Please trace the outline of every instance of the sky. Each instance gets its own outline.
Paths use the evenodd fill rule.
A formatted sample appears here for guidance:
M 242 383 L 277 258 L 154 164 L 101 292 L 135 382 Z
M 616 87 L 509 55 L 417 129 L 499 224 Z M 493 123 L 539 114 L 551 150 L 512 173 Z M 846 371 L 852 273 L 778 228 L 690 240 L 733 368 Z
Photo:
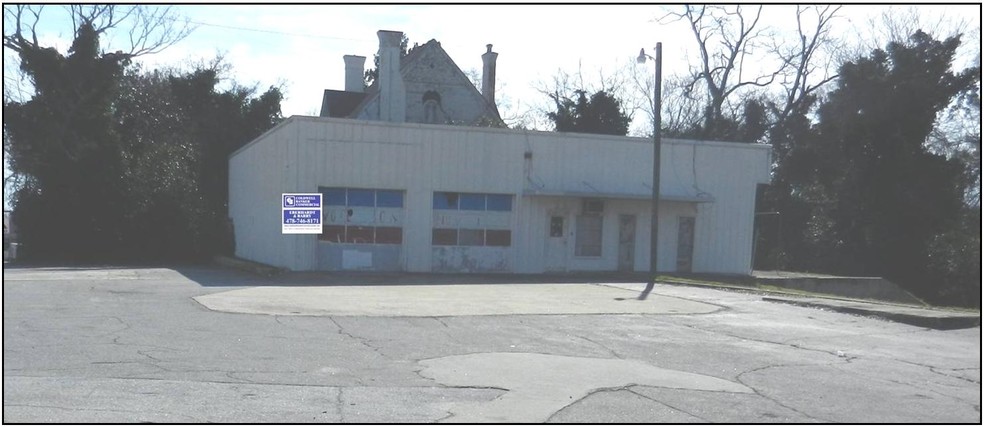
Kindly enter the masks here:
M 641 47 L 651 55 L 656 42 L 663 43 L 663 79 L 686 72 L 696 55 L 692 33 L 685 22 L 658 22 L 672 6 L 646 5 L 306 5 L 187 5 L 173 5 L 173 12 L 190 20 L 195 29 L 189 36 L 160 53 L 139 58 L 145 68 L 208 62 L 220 54 L 231 67 L 226 84 L 256 85 L 261 92 L 272 85 L 280 86 L 285 95 L 282 107 L 283 116 L 319 114 L 323 89 L 344 89 L 344 54 L 367 56 L 367 67 L 372 67 L 372 57 L 378 48 L 377 30 L 403 31 L 412 45 L 436 39 L 463 71 L 480 73 L 486 43 L 498 53 L 496 95 L 504 117 L 521 113 L 548 100 L 534 88 L 550 82 L 560 69 L 573 75 L 580 69 L 588 86 L 596 84 L 600 76 L 628 67 L 651 76 L 653 64 L 634 64 Z M 844 6 L 836 22 L 835 35 L 849 41 L 870 36 L 871 20 L 886 11 L 915 8 L 930 21 L 939 17 L 959 22 L 962 27 L 978 34 L 970 51 L 980 53 L 980 4 L 935 6 L 917 5 L 894 6 L 869 4 Z M 66 51 L 72 39 L 72 28 L 61 6 L 49 5 L 38 28 L 40 42 Z M 779 37 L 792 34 L 795 5 L 766 5 L 762 23 L 775 27 Z M 16 83 L 15 68 L 8 49 L 4 49 L 4 87 Z M 127 40 L 118 33 L 103 40 L 105 51 L 120 50 Z M 652 127 L 638 113 L 631 129 L 637 135 Z
M 642 46 L 651 54 L 657 41 L 663 45 L 663 76 L 684 73 L 694 58 L 693 37 L 685 23 L 657 23 L 667 10 L 666 6 L 650 5 L 344 5 L 175 5 L 173 12 L 190 20 L 195 28 L 191 35 L 160 53 L 140 58 L 145 67 L 195 63 L 221 55 L 233 67 L 229 77 L 244 85 L 257 84 L 261 90 L 279 84 L 287 95 L 281 107 L 285 116 L 318 114 L 323 90 L 344 88 L 343 54 L 367 56 L 367 67 L 378 47 L 377 30 L 404 31 L 412 44 L 437 39 L 462 70 L 480 72 L 486 44 L 493 44 L 493 50 L 499 54 L 497 64 L 497 97 L 514 108 L 543 98 L 533 88 L 542 82 L 549 82 L 559 69 L 575 74 L 579 68 L 587 80 L 597 80 L 598 73 L 607 74 L 632 64 Z M 65 50 L 71 41 L 71 25 L 62 18 L 61 6 L 51 5 L 45 13 L 41 40 Z M 887 10 L 889 6 L 849 5 L 841 9 L 838 32 L 846 35 L 864 28 L 870 17 Z M 979 4 L 939 6 L 914 6 L 929 16 L 944 15 L 957 19 L 968 19 L 968 28 L 980 28 Z M 762 20 L 789 35 L 795 5 L 767 5 Z M 109 51 L 126 41 L 120 35 L 113 35 L 105 42 Z

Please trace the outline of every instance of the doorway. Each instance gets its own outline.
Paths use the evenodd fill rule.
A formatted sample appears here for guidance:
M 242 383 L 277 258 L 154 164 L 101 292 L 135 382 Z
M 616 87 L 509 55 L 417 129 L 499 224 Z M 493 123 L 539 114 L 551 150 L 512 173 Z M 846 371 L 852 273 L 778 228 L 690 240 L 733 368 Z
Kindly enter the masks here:
M 618 271 L 634 271 L 634 261 L 635 257 L 634 250 L 635 242 L 636 216 L 623 214 L 619 216 L 619 235 L 618 258 Z
M 566 270 L 567 254 L 567 228 L 565 217 L 560 215 L 548 215 L 547 234 L 545 248 L 545 270 L 549 272 L 560 272 Z

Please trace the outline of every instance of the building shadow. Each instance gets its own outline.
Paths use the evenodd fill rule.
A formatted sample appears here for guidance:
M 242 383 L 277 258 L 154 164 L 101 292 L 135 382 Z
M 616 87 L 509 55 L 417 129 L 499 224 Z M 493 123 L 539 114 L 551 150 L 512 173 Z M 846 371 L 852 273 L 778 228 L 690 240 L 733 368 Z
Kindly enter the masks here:
M 418 273 L 396 272 L 285 272 L 267 276 L 224 267 L 207 266 L 209 267 L 186 266 L 173 268 L 180 274 L 204 287 L 300 286 L 367 286 L 438 285 L 538 284 L 568 284 L 617 283 L 645 283 L 648 279 L 647 273 L 602 272 L 531 274 L 494 273 Z

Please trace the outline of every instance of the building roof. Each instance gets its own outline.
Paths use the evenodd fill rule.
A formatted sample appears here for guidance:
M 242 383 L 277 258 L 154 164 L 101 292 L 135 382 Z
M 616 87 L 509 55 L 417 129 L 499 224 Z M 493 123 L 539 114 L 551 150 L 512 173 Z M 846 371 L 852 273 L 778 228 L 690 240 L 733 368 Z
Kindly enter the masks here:
M 471 82 L 468 77 L 434 38 L 422 45 L 415 45 L 400 61 L 400 68 L 401 76 L 406 80 L 409 75 L 409 71 L 415 64 L 429 53 L 437 55 L 443 59 L 449 64 L 455 79 L 461 81 L 463 86 L 467 86 L 472 95 L 484 108 L 484 114 L 469 125 L 474 125 L 484 121 L 502 124 L 501 116 L 496 105 L 489 102 Z M 379 83 L 377 79 L 363 92 L 352 92 L 333 90 L 325 90 L 320 117 L 355 118 L 368 106 L 379 97 Z
M 322 107 L 320 114 L 321 117 L 331 117 L 342 118 L 350 116 L 367 96 L 367 93 L 357 92 L 352 92 L 326 89 L 324 92 Z

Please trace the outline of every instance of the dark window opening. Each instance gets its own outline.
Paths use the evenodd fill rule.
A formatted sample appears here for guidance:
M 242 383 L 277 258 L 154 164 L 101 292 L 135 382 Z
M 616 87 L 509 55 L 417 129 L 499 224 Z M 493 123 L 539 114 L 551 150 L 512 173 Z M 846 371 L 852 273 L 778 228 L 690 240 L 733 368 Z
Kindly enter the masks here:
M 376 227 L 375 232 L 375 244 L 402 244 L 402 228 L 398 227 Z
M 512 211 L 512 196 L 510 195 L 489 194 L 487 197 L 487 210 L 492 211 Z
M 564 218 L 560 216 L 552 216 L 550 224 L 550 237 L 563 237 L 563 226 Z
M 326 207 L 338 207 L 349 208 L 342 211 L 345 218 L 334 218 L 334 212 L 332 216 L 334 221 L 345 220 L 351 222 L 355 213 L 350 207 L 360 207 L 360 216 L 364 221 L 369 214 L 380 215 L 378 209 L 374 214 L 372 209 L 363 208 L 404 208 L 404 192 L 399 190 L 383 190 L 330 187 L 319 187 L 319 192 L 323 193 L 323 202 Z M 326 242 L 339 243 L 368 244 L 402 244 L 402 227 L 366 225 L 341 225 L 325 224 L 319 240 Z
M 348 189 L 348 206 L 375 207 L 375 192 L 372 190 L 364 190 Z
M 432 245 L 457 245 L 457 234 L 458 230 L 454 229 L 433 229 L 432 234 Z
M 508 212 L 512 210 L 512 195 L 504 194 L 468 193 L 449 192 L 434 192 L 433 209 L 454 210 L 487 211 L 497 211 Z
M 459 229 L 458 239 L 459 237 L 458 246 L 485 246 L 485 230 L 477 229 Z
M 486 210 L 486 204 L 485 206 L 486 199 L 484 194 L 471 194 L 465 193 L 460 195 L 459 204 L 459 210 L 467 210 L 482 211 Z
M 321 191 L 323 195 L 324 203 L 325 206 L 346 206 L 346 199 L 345 195 L 346 191 L 344 188 L 322 188 Z
M 575 256 L 597 257 L 602 255 L 602 217 L 594 215 L 581 215 L 576 218 L 576 233 Z
M 493 246 L 506 247 L 511 246 L 511 230 L 486 230 L 486 246 Z
M 433 207 L 435 209 L 454 210 L 458 210 L 458 193 L 448 192 L 434 192 Z
M 376 190 L 376 207 L 397 208 L 403 208 L 403 192 L 399 191 L 385 190 Z
M 346 243 L 367 244 L 374 243 L 374 227 L 348 226 L 346 232 Z
M 345 226 L 329 225 L 323 225 L 323 233 L 319 236 L 319 240 L 341 243 L 345 241 Z

